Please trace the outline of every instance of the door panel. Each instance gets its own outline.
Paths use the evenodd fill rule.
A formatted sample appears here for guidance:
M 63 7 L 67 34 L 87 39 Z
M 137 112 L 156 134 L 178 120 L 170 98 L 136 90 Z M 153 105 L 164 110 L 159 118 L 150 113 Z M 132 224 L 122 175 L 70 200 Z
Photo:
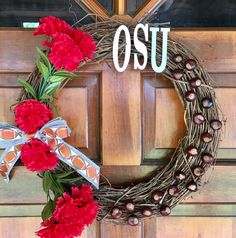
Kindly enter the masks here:
M 117 72 L 114 67 L 106 65 L 102 75 L 102 160 L 104 165 L 139 165 L 141 161 L 141 86 L 140 71 L 130 69 L 122 73 Z
M 19 95 L 20 89 L 18 88 L 0 88 L 0 100 L 1 104 L 0 111 L 0 121 L 5 121 L 9 123 L 13 123 L 14 121 L 14 116 L 11 110 L 9 109 L 12 104 L 16 103 L 16 95 Z
M 0 45 L 0 71 L 3 72 L 11 72 L 11 73 L 15 72 L 19 73 L 20 72 L 29 72 L 33 69 L 35 61 L 36 61 L 37 57 L 35 46 L 40 46 L 43 40 L 43 37 L 33 37 L 33 32 L 26 30 L 6 30 L 8 31 L 1 30 L 0 33 L 1 44 Z
M 100 129 L 99 106 L 100 101 L 99 84 L 99 75 L 81 75 L 78 79 L 74 79 L 73 82 L 68 82 L 65 88 L 58 93 L 58 99 L 57 103 L 59 116 L 66 120 L 71 130 L 71 136 L 67 138 L 67 142 L 76 147 L 80 148 L 80 150 L 91 158 L 99 161 L 100 154 L 99 153 Z
M 144 80 L 144 128 L 143 126 L 144 134 L 143 138 L 144 146 L 144 158 L 155 158 L 158 149 L 165 148 L 174 148 L 178 142 L 185 133 L 186 129 L 184 123 L 184 117 L 183 119 L 184 112 L 183 107 L 180 102 L 177 94 L 174 89 L 170 88 L 161 88 L 155 83 L 159 79 L 149 77 Z
M 212 218 L 210 219 L 206 217 L 196 218 L 191 217 L 185 218 L 171 218 L 161 218 L 157 220 L 153 219 L 149 220 L 144 223 L 144 237 L 147 238 L 163 238 L 163 237 L 167 238 L 171 237 L 180 238 L 212 238 L 210 237 L 218 238 L 235 237 L 236 233 L 235 225 L 236 219 L 234 218 Z
M 122 226 L 109 223 L 102 222 L 101 225 L 101 237 L 104 238 L 109 238 L 113 237 L 116 238 L 133 237 L 142 237 L 142 226 L 131 227 L 127 225 Z
M 42 221 L 39 217 L 32 217 L 26 218 L 20 217 L 22 218 L 0 218 L 0 237 L 5 238 L 34 238 L 39 237 L 34 234 L 39 228 L 38 224 Z M 99 228 L 95 222 L 94 224 L 89 227 L 89 229 L 85 229 L 80 237 L 81 238 L 98 238 L 97 234 L 99 234 Z
M 183 120 L 183 110 L 179 99 L 170 82 L 147 68 L 144 73 L 132 69 L 133 65 L 124 73 L 117 73 L 111 64 L 105 62 L 82 68 L 78 79 L 69 82 L 59 95 L 58 105 L 60 109 L 60 115 L 66 119 L 72 129 L 72 134 L 68 142 L 76 146 L 97 162 L 103 162 L 102 173 L 116 184 L 135 182 L 149 177 L 157 166 L 166 163 L 172 150 L 185 131 Z M 96 223 L 83 233 L 83 238 L 114 238 L 127 236 L 140 238 L 161 237 L 219 238 L 224 237 L 232 238 L 236 236 L 234 227 L 236 212 L 236 174 L 235 170 L 236 154 L 235 145 L 236 140 L 235 135 L 236 127 L 235 123 L 236 63 L 236 31 L 186 31 L 174 31 L 170 35 L 189 46 L 201 59 L 214 80 L 212 84 L 217 87 L 216 92 L 227 121 L 218 156 L 219 158 L 211 179 L 203 188 L 202 192 L 194 195 L 173 210 L 172 217 L 154 219 L 143 222 L 137 227 L 120 226 L 104 223 Z M 16 166 L 13 172 L 14 176 L 11 182 L 8 186 L 1 179 L 0 184 L 1 193 L 0 200 L 0 236 L 4 238 L 19 237 L 32 238 L 34 231 L 38 229 L 40 212 L 45 202 L 45 196 L 42 190 L 41 181 L 36 175 L 27 171 L 21 166 Z M 8 109 L 14 102 L 20 91 L 17 82 L 17 78 L 26 78 L 27 74 L 33 69 L 36 56 L 35 47 L 41 43 L 42 38 L 32 38 L 32 31 L 1 29 L 0 37 L 0 119 L 13 124 L 13 114 Z M 211 170 L 205 180 L 212 174 Z M 16 229 L 11 229 L 13 224 Z
M 234 166 L 227 166 L 219 165 L 214 168 L 213 175 L 211 170 L 207 176 L 212 175 L 210 182 L 204 185 L 202 189 L 202 192 L 194 194 L 188 199 L 183 201 L 184 206 L 187 204 L 207 204 L 207 206 L 214 205 L 222 205 L 222 207 L 227 207 L 228 211 L 236 216 L 236 211 L 235 207 L 236 195 L 235 191 L 236 183 L 236 171 Z M 1 194 L 1 204 L 14 205 L 24 205 L 41 206 L 46 200 L 42 187 L 41 180 L 37 178 L 35 174 L 28 171 L 22 166 L 16 166 L 13 170 L 14 177 L 8 185 L 1 180 L 0 182 Z M 125 183 L 138 182 L 141 178 L 145 180 L 150 176 L 156 167 L 157 166 L 145 166 L 102 166 L 102 174 L 109 178 L 110 182 L 117 185 Z M 5 208 L 0 205 L 0 209 L 4 210 Z M 26 211 L 25 214 L 30 214 L 30 211 Z M 181 208 L 178 212 L 181 216 Z M 196 210 L 196 214 L 202 213 Z M 4 213 L 0 213 L 0 217 L 4 215 Z M 214 211 L 218 214 L 221 211 Z M 174 212 L 178 207 L 177 207 L 172 211 Z M 196 208 L 201 209 L 200 207 L 196 206 Z M 17 209 L 14 206 L 13 209 Z

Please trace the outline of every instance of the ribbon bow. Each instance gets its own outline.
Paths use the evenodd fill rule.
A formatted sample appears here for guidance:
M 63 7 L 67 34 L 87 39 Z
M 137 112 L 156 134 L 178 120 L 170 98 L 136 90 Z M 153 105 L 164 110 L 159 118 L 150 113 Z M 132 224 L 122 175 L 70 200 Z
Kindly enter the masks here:
M 21 153 L 21 146 L 29 141 L 33 138 L 36 138 L 51 146 L 53 150 L 57 155 L 59 159 L 71 167 L 91 183 L 97 188 L 99 188 L 99 183 L 100 167 L 90 160 L 88 157 L 78 150 L 66 143 L 63 139 L 70 135 L 71 131 L 66 122 L 66 121 L 60 118 L 55 118 L 57 119 L 52 120 L 47 123 L 39 130 L 35 134 L 31 135 L 27 134 L 23 131 L 16 127 L 10 125 L 6 123 L 0 123 L 0 148 L 5 148 L 5 149 L 0 158 L 0 173 L 4 178 L 7 183 L 9 182 L 9 175 L 12 169 L 19 158 Z

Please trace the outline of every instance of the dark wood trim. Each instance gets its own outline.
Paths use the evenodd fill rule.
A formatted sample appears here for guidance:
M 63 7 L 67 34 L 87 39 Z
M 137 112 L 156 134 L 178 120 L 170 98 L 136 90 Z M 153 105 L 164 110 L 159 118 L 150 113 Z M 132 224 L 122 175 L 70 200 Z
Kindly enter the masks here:
M 91 17 L 98 21 L 102 21 L 106 20 L 110 17 L 108 11 L 98 2 L 94 0 L 74 0 L 89 14 L 91 14 Z
M 162 4 L 164 4 L 166 0 L 148 0 L 150 1 L 146 1 L 144 5 L 137 10 L 133 18 L 133 21 L 136 22 L 144 22 L 159 8 L 160 8 Z
M 114 3 L 114 14 L 117 15 L 122 15 L 127 14 L 127 0 L 115 0 L 113 1 Z

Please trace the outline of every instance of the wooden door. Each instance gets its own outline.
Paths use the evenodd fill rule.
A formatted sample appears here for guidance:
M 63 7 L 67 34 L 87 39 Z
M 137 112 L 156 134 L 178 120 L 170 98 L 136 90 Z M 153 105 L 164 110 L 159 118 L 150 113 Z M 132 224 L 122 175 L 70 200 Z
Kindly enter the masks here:
M 178 140 L 184 134 L 183 110 L 175 92 L 169 81 L 149 70 L 142 72 L 133 70 L 131 66 L 125 73 L 117 73 L 110 62 L 83 68 L 80 72 L 80 77 L 71 82 L 63 89 L 59 95 L 60 114 L 66 119 L 73 132 L 71 137 L 68 141 L 99 163 L 103 163 L 102 171 L 113 183 L 121 183 L 133 181 L 148 176 L 156 166 L 165 163 Z M 200 57 L 214 81 L 219 102 L 227 119 L 227 123 L 219 150 L 219 158 L 210 183 L 206 184 L 201 192 L 185 201 L 174 209 L 171 216 L 148 220 L 135 227 L 115 225 L 103 222 L 96 222 L 82 234 L 83 238 L 121 238 L 125 237 L 144 238 L 181 238 L 231 238 L 236 237 L 236 205 L 236 174 L 235 170 L 236 146 L 236 109 L 235 105 L 236 91 L 236 54 L 235 50 L 236 40 L 236 33 L 232 31 L 205 31 L 177 30 L 170 35 L 190 47 L 196 55 Z M 14 177 L 8 186 L 0 179 L 0 238 L 34 238 L 34 231 L 39 228 L 41 210 L 45 202 L 45 198 L 41 185 L 41 180 L 34 174 L 29 172 L 22 166 L 16 166 L 14 170 Z M 1 29 L 0 34 L 0 121 L 5 121 L 13 123 L 13 114 L 9 110 L 9 106 L 14 103 L 20 89 L 17 83 L 17 78 L 25 78 L 29 72 L 33 69 L 36 58 L 35 46 L 40 44 L 41 39 L 32 37 L 32 31 L 13 29 Z

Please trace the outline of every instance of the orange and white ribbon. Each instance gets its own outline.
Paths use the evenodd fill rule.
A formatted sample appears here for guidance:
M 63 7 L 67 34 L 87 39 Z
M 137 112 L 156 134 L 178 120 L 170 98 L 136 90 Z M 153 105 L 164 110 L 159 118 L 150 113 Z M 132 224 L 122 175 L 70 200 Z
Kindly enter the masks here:
M 6 123 L 0 123 L 0 148 L 5 148 L 5 149 L 0 158 L 0 173 L 4 178 L 7 183 L 9 182 L 9 176 L 12 169 L 17 161 L 20 157 L 21 152 L 21 148 L 23 144 L 28 142 L 34 138 L 38 139 L 46 143 L 52 147 L 54 152 L 56 153 L 59 159 L 71 167 L 77 172 L 91 183 L 97 188 L 99 188 L 100 167 L 98 166 L 79 150 L 66 143 L 63 139 L 68 137 L 71 131 L 66 122 L 66 121 L 60 118 L 55 118 L 57 119 L 52 120 L 47 123 L 39 130 L 35 134 L 31 135 L 27 134 L 18 128 L 10 125 Z

